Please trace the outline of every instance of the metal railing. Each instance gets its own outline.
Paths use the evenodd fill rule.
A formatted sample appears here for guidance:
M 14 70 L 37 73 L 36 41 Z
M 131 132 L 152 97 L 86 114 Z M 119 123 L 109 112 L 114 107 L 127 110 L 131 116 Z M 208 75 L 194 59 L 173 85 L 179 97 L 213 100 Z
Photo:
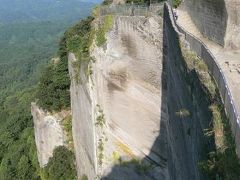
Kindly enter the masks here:
M 100 15 L 102 16 L 107 15 L 111 15 L 128 16 L 149 16 L 154 14 L 161 15 L 163 12 L 163 3 L 159 3 L 157 4 L 153 4 L 149 6 L 148 6 L 145 4 L 140 5 L 134 4 L 113 5 L 109 6 L 101 6 L 100 9 Z
M 205 44 L 198 38 L 192 34 L 188 32 L 176 22 L 175 18 L 173 18 L 173 13 L 171 8 L 166 2 L 166 6 L 168 9 L 169 16 L 171 20 L 172 25 L 177 34 L 184 36 L 185 40 L 189 42 L 190 46 L 191 49 L 196 52 L 197 55 L 207 64 L 209 71 L 209 72 L 214 79 L 218 87 L 222 101 L 224 105 L 225 109 L 225 111 L 229 119 L 231 128 L 232 134 L 235 140 L 236 148 L 238 157 L 240 158 L 240 119 L 237 111 L 236 108 L 233 97 L 227 83 L 226 78 L 219 64 L 214 56 Z
M 218 87 L 222 101 L 224 105 L 226 113 L 229 119 L 233 137 L 234 137 L 236 145 L 238 158 L 240 158 L 240 118 L 236 109 L 233 97 L 229 88 L 227 84 L 226 78 L 219 64 L 214 56 L 205 44 L 198 38 L 192 34 L 186 31 L 184 28 L 177 24 L 175 19 L 173 15 L 172 9 L 168 3 L 165 3 L 168 10 L 168 15 L 171 20 L 172 25 L 177 34 L 183 36 L 189 43 L 192 50 L 196 52 L 196 54 L 208 65 L 209 72 L 214 79 Z M 158 3 L 160 4 L 155 4 L 151 6 L 143 5 L 122 5 L 104 6 L 100 8 L 100 15 L 105 15 L 112 14 L 110 15 L 133 16 L 148 16 L 153 14 L 158 15 L 163 14 L 163 3 Z

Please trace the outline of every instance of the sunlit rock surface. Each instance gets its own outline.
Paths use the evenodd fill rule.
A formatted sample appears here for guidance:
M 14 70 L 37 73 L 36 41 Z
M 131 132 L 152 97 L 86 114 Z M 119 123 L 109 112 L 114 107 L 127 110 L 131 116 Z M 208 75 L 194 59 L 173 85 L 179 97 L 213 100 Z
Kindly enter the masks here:
M 56 147 L 60 146 L 65 145 L 66 138 L 62 127 L 60 123 L 62 119 L 69 115 L 70 111 L 63 111 L 58 113 L 52 114 L 45 112 L 34 103 L 32 103 L 31 107 L 31 111 L 33 118 L 34 123 L 35 141 L 36 142 L 38 159 L 40 166 L 41 167 L 45 166 L 48 162 L 49 158 L 52 157 L 53 151 Z

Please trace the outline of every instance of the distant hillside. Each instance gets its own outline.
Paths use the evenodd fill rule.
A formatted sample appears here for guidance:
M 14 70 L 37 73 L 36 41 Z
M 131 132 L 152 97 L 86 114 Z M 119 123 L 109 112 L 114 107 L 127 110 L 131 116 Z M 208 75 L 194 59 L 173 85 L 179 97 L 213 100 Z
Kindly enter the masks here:
M 57 55 L 60 38 L 68 27 L 90 14 L 92 8 L 95 4 L 91 2 L 81 2 L 77 0 L 63 0 L 59 1 L 55 0 L 0 0 L 0 125 L 0 180 L 22 179 L 27 180 L 40 180 L 42 175 L 37 160 L 37 154 L 34 137 L 33 124 L 30 108 L 30 103 L 35 100 L 36 86 L 41 73 L 41 70 L 51 58 Z M 59 167 L 65 166 L 64 174 L 70 170 L 62 161 Z M 61 156 L 66 160 L 66 154 Z M 62 155 L 61 150 L 58 154 Z M 51 170 L 51 162 L 49 168 Z M 58 174 L 62 173 L 62 169 Z
M 71 20 L 75 20 L 88 15 L 91 9 L 94 5 L 94 3 L 98 1 L 94 0 L 94 2 L 89 1 L 84 2 L 77 0 L 35 0 L 10 0 L 12 1 L 6 0 L 0 0 L 0 24 L 12 23 L 16 22 L 43 21 L 41 20 L 50 21 L 54 21 L 59 19 L 64 20 L 62 19 Z

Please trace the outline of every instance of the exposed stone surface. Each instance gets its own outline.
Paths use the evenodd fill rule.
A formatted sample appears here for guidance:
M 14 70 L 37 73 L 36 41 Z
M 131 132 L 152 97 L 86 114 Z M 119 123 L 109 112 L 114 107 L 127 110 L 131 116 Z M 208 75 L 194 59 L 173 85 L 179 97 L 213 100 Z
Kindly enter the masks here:
M 236 49 L 240 48 L 240 1 L 238 0 L 185 0 L 184 6 L 186 6 L 186 10 L 190 13 L 192 19 L 196 25 L 200 32 L 210 39 L 222 45 L 227 48 Z
M 97 161 L 96 155 L 95 128 L 94 115 L 94 111 L 92 103 L 94 96 L 91 96 L 92 89 L 90 87 L 87 76 L 85 75 L 87 67 L 83 64 L 81 64 L 81 68 L 77 73 L 73 63 L 77 61 L 74 54 L 70 53 L 68 58 L 69 60 L 69 70 L 71 81 L 71 85 L 70 89 L 71 93 L 71 98 L 72 120 L 72 128 L 73 138 L 75 150 L 78 177 L 80 177 L 84 174 L 88 176 L 88 179 L 94 179 L 96 176 L 97 169 L 96 165 Z M 75 78 L 77 76 L 81 76 L 81 82 L 77 82 Z
M 178 24 L 182 26 L 186 31 L 192 34 L 203 42 L 207 47 L 213 55 L 218 63 L 219 63 L 220 67 L 224 73 L 227 83 L 233 97 L 237 112 L 240 112 L 240 98 L 239 94 L 240 90 L 240 61 L 239 63 L 240 55 L 240 49 L 235 50 L 231 49 L 224 48 L 205 37 L 201 34 L 195 26 L 187 12 L 183 10 L 179 10 L 178 12 L 179 12 Z
M 116 5 L 120 4 L 124 4 L 125 2 L 125 0 L 113 0 L 113 4 L 118 4 Z
M 69 115 L 69 111 L 63 111 L 58 113 L 52 114 L 45 112 L 34 103 L 32 103 L 31 107 L 31 111 L 33 118 L 34 123 L 35 139 L 36 144 L 37 148 L 38 159 L 40 166 L 40 167 L 44 167 L 48 162 L 49 158 L 52 157 L 53 151 L 57 146 L 60 146 L 65 145 L 65 140 L 66 140 L 63 129 L 60 124 L 61 120 L 65 118 L 65 117 Z
M 82 63 L 79 73 L 73 66 L 76 59 L 73 54 L 69 53 L 69 66 L 72 84 L 71 91 L 73 122 L 73 131 L 79 178 L 85 173 L 91 180 L 96 177 L 113 180 L 138 179 L 142 180 L 153 179 L 177 179 L 181 180 L 206 179 L 205 175 L 200 171 L 198 164 L 214 146 L 213 140 L 207 139 L 204 135 L 204 129 L 210 128 L 211 114 L 208 107 L 210 103 L 195 72 L 188 72 L 182 57 L 178 39 L 169 19 L 165 14 L 164 31 L 161 17 L 129 17 L 119 16 L 115 17 L 114 24 L 111 32 L 107 34 L 107 43 L 102 47 L 93 46 L 92 53 L 95 61 L 87 65 Z M 211 1 L 210 5 L 200 4 L 206 11 L 206 18 L 210 18 L 212 22 L 204 22 L 209 26 L 221 20 L 216 29 L 211 28 L 203 29 L 192 27 L 200 36 L 203 32 L 214 36 L 210 37 L 220 44 L 225 44 L 227 25 L 230 20 L 229 16 L 221 17 L 229 11 L 211 6 Z M 124 166 L 120 163 L 132 159 L 141 159 L 155 166 L 144 173 L 139 173 L 133 165 Z M 181 109 L 189 112 L 188 116 L 179 116 Z M 79 84 L 75 82 L 74 78 L 77 74 L 82 79 Z M 93 75 L 87 76 L 86 72 L 91 67 Z M 98 118 L 102 116 L 102 125 L 98 124 Z M 212 12 L 217 16 L 211 18 Z
M 210 104 L 208 97 L 205 93 L 195 72 L 188 69 L 181 54 L 177 33 L 171 24 L 169 17 L 169 13 L 165 11 L 164 20 L 164 60 L 166 64 L 167 78 L 167 98 L 169 119 L 167 127 L 168 131 L 168 142 L 169 147 L 168 160 L 168 166 L 170 179 L 185 180 L 192 180 L 207 179 L 197 165 L 201 162 L 202 158 L 206 157 L 206 153 L 214 149 L 214 141 L 209 140 L 204 134 L 204 129 L 210 128 L 211 120 L 211 114 L 208 108 Z M 188 111 L 187 115 L 183 115 L 181 116 L 179 112 L 183 110 Z
M 104 96 L 99 96 L 99 103 L 103 109 L 106 116 L 107 127 L 105 132 L 108 132 L 109 140 L 106 144 L 106 157 L 112 157 L 115 150 L 123 158 L 130 159 L 136 157 L 140 159 L 150 155 L 150 158 L 163 166 L 165 165 L 164 157 L 166 157 L 164 138 L 157 142 L 156 146 L 152 147 L 159 134 L 160 128 L 164 125 L 166 116 L 161 110 L 161 99 L 162 95 L 161 88 L 162 58 L 162 19 L 154 17 L 149 18 L 139 17 L 116 17 L 113 29 L 109 34 L 108 39 L 107 46 L 105 50 L 101 48 L 94 50 L 93 54 L 97 60 L 95 77 L 98 85 L 97 90 L 102 89 L 100 93 Z M 103 175 L 107 175 L 110 167 L 113 160 L 110 159 L 105 161 L 103 169 Z M 129 171 L 128 175 L 117 176 L 114 178 L 131 179 L 137 174 L 132 172 L 133 177 L 131 177 L 131 170 L 124 168 Z M 118 170 L 124 172 L 120 167 L 117 169 L 112 169 L 112 177 L 118 174 Z M 163 167 L 162 172 L 165 179 L 167 175 Z M 162 123 L 160 121 L 162 115 Z M 101 68 L 101 71 L 96 70 Z M 125 151 L 128 147 L 128 152 Z M 124 149 L 123 143 L 126 147 Z
M 69 67 L 72 80 L 71 91 L 73 123 L 73 133 L 79 177 L 84 174 L 88 175 L 88 179 L 93 179 L 93 174 L 112 179 L 157 179 L 160 177 L 167 180 L 168 176 L 166 166 L 167 148 L 165 127 L 165 123 L 167 119 L 166 107 L 166 103 L 162 103 L 162 85 L 162 19 L 159 17 L 116 17 L 112 31 L 107 36 L 107 43 L 102 47 L 94 47 L 92 54 L 96 61 L 95 63 L 91 64 L 93 71 L 93 75 L 88 78 L 85 74 L 87 67 L 83 64 L 80 71 L 81 83 L 77 85 L 74 79 L 76 72 L 72 67 L 72 63 L 75 59 L 73 54 L 69 54 Z M 142 159 L 148 157 L 148 161 L 158 166 L 149 171 L 151 175 L 143 175 L 136 173 L 135 168 L 118 165 L 121 156 L 122 161 L 132 160 L 133 158 Z M 102 127 L 95 124 L 99 114 L 99 108 L 103 111 L 105 123 Z M 104 150 L 99 149 L 99 142 L 103 142 Z M 103 152 L 103 158 L 98 157 Z M 161 138 L 158 137 L 161 132 Z
M 226 6 L 228 14 L 228 21 L 226 34 L 225 39 L 225 45 L 227 48 L 234 49 L 240 49 L 240 1 L 238 0 L 226 0 Z
M 163 33 L 163 21 L 161 17 L 131 17 L 117 16 L 114 20 L 113 28 L 107 35 L 107 43 L 101 47 L 94 46 L 92 50 L 94 61 L 89 64 L 82 63 L 79 70 L 74 67 L 77 60 L 73 53 L 69 53 L 69 71 L 71 79 L 71 99 L 73 134 L 75 148 L 78 177 L 80 178 L 85 174 L 91 180 L 97 178 L 115 180 L 175 179 L 182 180 L 202 179 L 206 178 L 199 169 L 198 163 L 206 153 L 206 147 L 211 149 L 211 142 L 206 140 L 203 131 L 209 127 L 211 119 L 211 114 L 208 108 L 209 104 L 196 75 L 193 71 L 187 78 L 187 71 L 180 51 L 179 42 L 175 32 L 171 25 L 169 17 L 165 16 Z M 213 48 L 213 53 L 218 52 L 218 56 L 226 59 L 221 63 L 229 68 L 224 69 L 230 74 L 234 71 L 235 76 L 228 76 L 234 86 L 234 79 L 240 75 L 240 64 L 235 65 L 239 51 L 227 51 L 226 48 L 235 49 L 239 48 L 239 26 L 240 22 L 238 14 L 240 9 L 237 1 L 230 0 L 210 1 L 185 0 L 187 5 L 187 9 L 196 25 L 187 26 L 189 31 L 209 42 L 208 46 Z M 64 144 L 64 135 L 59 122 L 62 117 L 47 114 L 32 103 L 32 112 L 34 119 L 35 133 L 40 165 L 44 167 L 52 153 L 54 147 Z M 143 173 L 138 172 L 133 164 L 126 166 L 120 164 L 133 159 L 143 160 L 154 166 Z M 225 55 L 219 53 L 223 48 L 204 38 L 203 34 L 219 44 L 225 45 Z M 190 115 L 182 117 L 177 114 L 183 109 L 187 110 Z M 193 24 L 189 14 L 185 22 Z M 90 67 L 94 74 L 87 74 Z M 229 61 L 228 57 L 234 57 L 234 61 Z M 180 24 L 182 21 L 182 13 L 180 12 Z M 80 77 L 80 81 L 76 82 L 76 76 Z M 238 94 L 237 87 L 234 96 Z M 117 0 L 114 3 L 122 2 Z

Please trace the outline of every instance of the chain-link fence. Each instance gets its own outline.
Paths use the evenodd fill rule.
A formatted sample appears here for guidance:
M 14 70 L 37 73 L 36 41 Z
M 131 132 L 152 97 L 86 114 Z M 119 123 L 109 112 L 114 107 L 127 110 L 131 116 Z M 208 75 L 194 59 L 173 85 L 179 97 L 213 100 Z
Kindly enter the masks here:
M 240 119 L 237 112 L 233 97 L 227 83 L 226 78 L 220 66 L 214 56 L 204 43 L 199 39 L 192 34 L 188 32 L 182 27 L 177 24 L 175 19 L 173 18 L 173 14 L 171 9 L 168 5 L 168 11 L 170 18 L 172 21 L 172 25 L 176 28 L 175 30 L 180 32 L 181 33 L 182 33 L 185 38 L 189 43 L 192 50 L 196 52 L 196 53 L 207 65 L 210 73 L 214 79 L 218 87 L 221 97 L 223 103 L 225 108 L 225 111 L 229 119 L 232 132 L 232 134 L 235 140 L 237 153 L 238 157 L 240 157 Z
M 111 15 L 128 16 L 149 16 L 154 14 L 158 15 L 162 15 L 163 13 L 163 3 L 159 3 L 157 4 L 153 4 L 149 6 L 145 5 L 146 4 L 141 5 L 133 4 L 115 5 L 107 6 L 101 6 L 100 9 L 100 15 L 102 16 L 107 15 Z

